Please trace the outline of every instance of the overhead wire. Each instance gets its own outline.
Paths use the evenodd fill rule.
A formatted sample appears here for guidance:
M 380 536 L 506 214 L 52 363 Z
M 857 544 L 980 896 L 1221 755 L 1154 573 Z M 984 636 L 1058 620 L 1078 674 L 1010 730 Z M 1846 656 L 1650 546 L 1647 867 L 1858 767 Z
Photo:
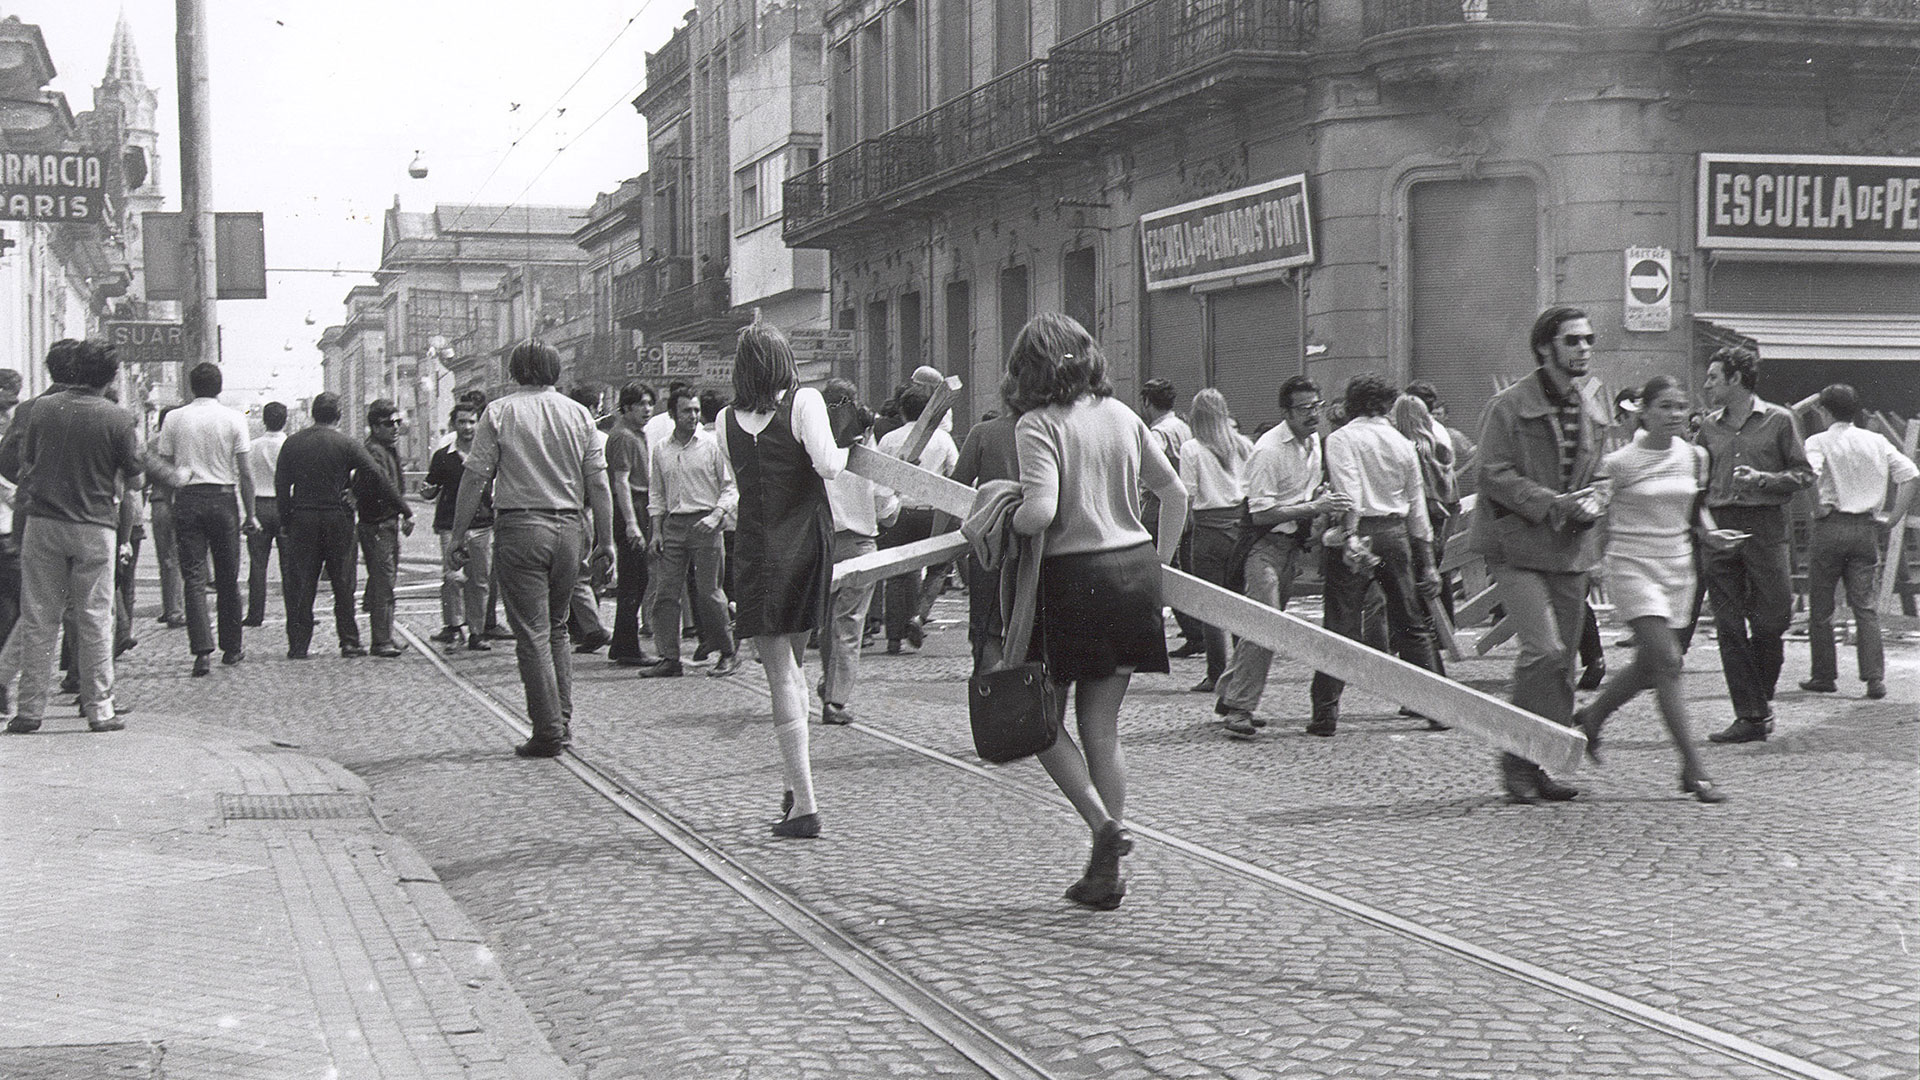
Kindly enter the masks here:
M 513 199 L 508 201 L 488 224 L 486 228 L 490 229 L 497 224 L 559 159 L 563 152 L 584 136 L 621 105 L 629 101 L 645 84 L 646 80 L 644 76 L 628 90 L 617 98 L 588 124 L 558 148 L 545 164 L 534 175 Z

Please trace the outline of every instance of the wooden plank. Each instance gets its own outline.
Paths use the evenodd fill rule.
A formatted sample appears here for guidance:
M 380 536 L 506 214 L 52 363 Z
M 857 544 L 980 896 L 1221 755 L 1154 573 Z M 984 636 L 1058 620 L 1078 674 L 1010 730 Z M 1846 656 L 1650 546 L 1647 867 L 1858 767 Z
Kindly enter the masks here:
M 892 490 L 907 500 L 926 504 L 963 520 L 971 510 L 974 493 L 972 488 L 862 444 L 857 444 L 850 448 L 848 469 L 863 477 Z
M 1890 518 L 1892 523 L 1887 553 L 1882 561 L 1881 574 L 1874 607 L 1884 619 L 1896 613 L 1895 589 L 1898 575 L 1897 571 L 1905 554 L 1907 534 L 1912 525 L 1909 515 L 1914 499 L 1915 481 L 1898 486 Z M 1901 446 L 1902 452 L 1911 460 L 1920 449 L 1920 420 L 1908 422 Z
M 1517 753 L 1555 772 L 1571 771 L 1580 765 L 1586 740 L 1578 730 L 1561 726 L 1466 685 L 1451 680 L 1180 571 L 1163 566 L 1163 599 L 1181 611 L 1413 710 L 1476 735 L 1497 748 Z
M 1437 597 L 1425 602 L 1435 633 L 1438 646 L 1445 650 L 1448 659 L 1459 662 L 1465 659 L 1457 644 L 1453 624 L 1448 617 L 1444 606 Z
M 1476 626 L 1491 615 L 1493 608 L 1499 604 L 1496 585 L 1488 585 L 1485 589 L 1455 607 L 1457 625 Z
M 957 398 L 963 383 L 957 376 L 948 376 L 933 387 L 933 393 L 921 414 L 916 420 L 903 446 L 900 456 L 903 460 L 917 462 L 920 455 Z M 915 382 L 919 381 L 920 371 L 915 372 Z
M 1503 618 L 1476 640 L 1475 652 L 1482 657 L 1512 637 L 1516 631 L 1510 619 Z
M 884 580 L 903 573 L 947 562 L 966 552 L 970 544 L 958 531 L 943 534 L 897 547 L 880 550 L 836 563 L 833 571 L 832 588 L 836 591 Z

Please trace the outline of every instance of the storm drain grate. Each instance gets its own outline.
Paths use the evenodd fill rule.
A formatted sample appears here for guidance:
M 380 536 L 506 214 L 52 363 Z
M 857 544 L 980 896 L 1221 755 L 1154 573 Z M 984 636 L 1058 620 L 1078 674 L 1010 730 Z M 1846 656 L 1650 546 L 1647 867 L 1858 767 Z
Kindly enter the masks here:
M 350 793 L 257 795 L 223 793 L 219 796 L 221 820 L 347 820 L 365 818 L 371 816 L 371 807 L 365 795 Z
M 148 1080 L 161 1076 L 162 1047 L 157 1043 L 120 1043 L 0 1048 L 0 1075 L 13 1080 Z

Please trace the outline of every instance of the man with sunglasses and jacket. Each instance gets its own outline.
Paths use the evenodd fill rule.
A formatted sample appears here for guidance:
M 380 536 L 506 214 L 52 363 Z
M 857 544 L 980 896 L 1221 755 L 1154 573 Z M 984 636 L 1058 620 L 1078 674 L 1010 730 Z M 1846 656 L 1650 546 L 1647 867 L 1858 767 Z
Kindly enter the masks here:
M 1570 723 L 1574 705 L 1575 659 L 1582 633 L 1589 574 L 1599 562 L 1600 545 L 1595 523 L 1605 511 L 1605 491 L 1591 486 L 1609 422 L 1608 409 L 1584 392 L 1596 335 L 1585 312 L 1561 305 L 1542 312 L 1531 328 L 1529 342 L 1537 370 L 1496 395 L 1489 405 L 1479 441 L 1478 488 L 1480 502 L 1471 531 L 1471 549 L 1485 557 L 1519 644 L 1512 704 L 1563 725 Z M 1574 799 L 1578 790 L 1551 778 L 1535 763 L 1511 753 L 1501 755 L 1501 776 L 1509 801 L 1517 804 Z

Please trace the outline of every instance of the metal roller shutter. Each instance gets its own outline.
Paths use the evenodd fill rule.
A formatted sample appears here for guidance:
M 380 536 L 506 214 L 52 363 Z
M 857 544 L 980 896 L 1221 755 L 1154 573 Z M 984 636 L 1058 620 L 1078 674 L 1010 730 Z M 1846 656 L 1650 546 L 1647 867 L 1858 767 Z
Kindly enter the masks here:
M 1278 386 L 1300 370 L 1297 295 L 1289 282 L 1280 281 L 1208 294 L 1212 358 L 1212 385 L 1222 393 L 1243 434 L 1252 438 L 1262 422 L 1280 420 L 1277 398 Z
M 1453 426 L 1476 432 L 1483 409 L 1501 383 L 1530 371 L 1525 338 L 1539 307 L 1537 291 L 1538 210 L 1534 183 L 1522 177 L 1484 180 L 1427 182 L 1415 185 L 1410 192 L 1411 369 L 1414 379 L 1432 383 L 1448 408 Z
M 1184 413 L 1193 393 L 1206 385 L 1206 360 L 1204 356 L 1200 300 L 1188 289 L 1154 291 L 1148 294 L 1148 322 L 1147 349 L 1141 363 L 1142 378 L 1165 378 L 1173 384 L 1180 403 L 1179 411 Z

